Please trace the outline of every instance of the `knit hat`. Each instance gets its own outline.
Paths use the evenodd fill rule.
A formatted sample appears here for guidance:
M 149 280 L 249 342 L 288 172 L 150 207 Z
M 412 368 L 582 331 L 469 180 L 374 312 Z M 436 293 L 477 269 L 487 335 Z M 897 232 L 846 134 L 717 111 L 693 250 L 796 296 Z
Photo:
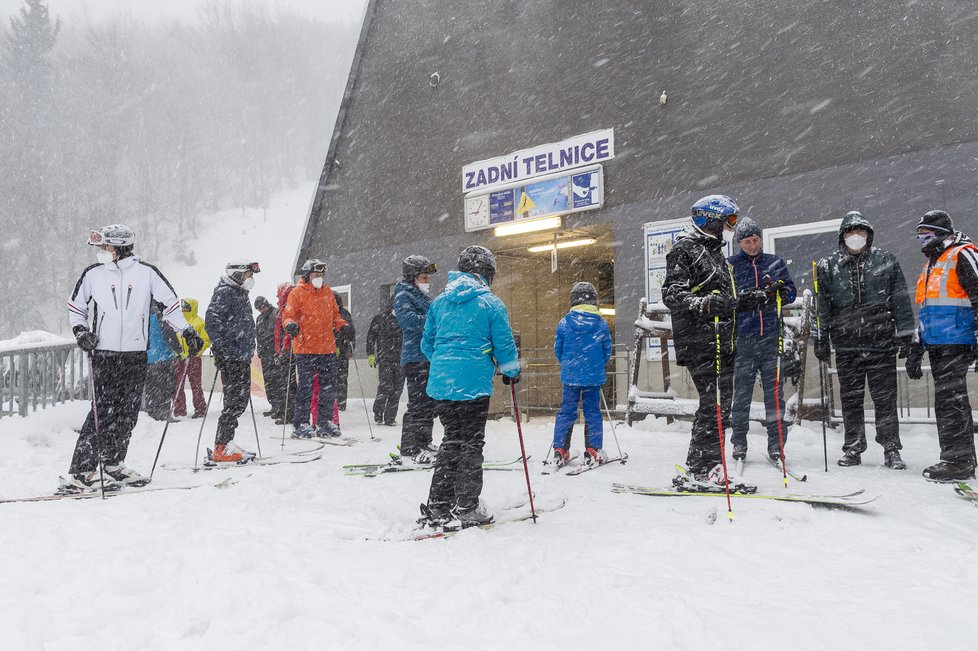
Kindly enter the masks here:
M 948 213 L 942 210 L 934 210 L 926 213 L 920 220 L 915 228 L 927 228 L 938 232 L 951 233 L 954 231 L 952 221 Z
M 762 237 L 762 230 L 758 224 L 749 217 L 743 217 L 736 225 L 734 235 L 734 241 L 737 242 L 747 237 L 755 236 Z
M 271 307 L 271 306 L 267 299 L 263 296 L 259 296 L 254 300 L 254 305 L 255 309 L 260 310 L 264 307 Z

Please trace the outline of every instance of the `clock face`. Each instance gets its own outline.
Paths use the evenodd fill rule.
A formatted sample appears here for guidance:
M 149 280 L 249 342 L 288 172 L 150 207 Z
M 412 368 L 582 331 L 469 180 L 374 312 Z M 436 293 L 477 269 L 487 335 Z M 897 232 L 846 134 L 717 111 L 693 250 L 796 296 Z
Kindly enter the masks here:
M 470 198 L 466 200 L 465 211 L 465 225 L 468 230 L 486 227 L 489 225 L 489 200 L 487 196 Z

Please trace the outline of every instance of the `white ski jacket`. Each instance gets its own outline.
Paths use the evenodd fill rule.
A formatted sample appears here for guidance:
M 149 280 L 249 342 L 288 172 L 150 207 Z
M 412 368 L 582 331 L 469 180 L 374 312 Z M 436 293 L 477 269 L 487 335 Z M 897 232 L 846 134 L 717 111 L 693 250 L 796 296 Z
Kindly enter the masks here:
M 115 262 L 93 265 L 84 270 L 68 300 L 69 325 L 87 327 L 98 336 L 97 350 L 126 352 L 133 351 L 146 351 L 148 347 L 148 327 L 150 304 L 152 299 L 164 305 L 163 318 L 178 333 L 189 327 L 181 309 L 181 303 L 171 285 L 156 267 L 140 260 L 134 255 Z M 90 313 L 94 318 L 89 326 Z M 94 307 L 90 312 L 89 303 Z

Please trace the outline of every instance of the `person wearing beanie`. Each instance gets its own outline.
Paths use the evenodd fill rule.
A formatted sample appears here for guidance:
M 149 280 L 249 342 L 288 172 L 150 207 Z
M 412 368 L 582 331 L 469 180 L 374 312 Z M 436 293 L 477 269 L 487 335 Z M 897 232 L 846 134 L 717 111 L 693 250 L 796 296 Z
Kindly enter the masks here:
M 783 306 L 793 302 L 796 296 L 796 289 L 784 259 L 779 256 L 762 251 L 762 229 L 753 219 L 746 217 L 737 222 L 733 240 L 740 246 L 740 252 L 727 259 L 732 266 L 736 285 L 742 304 L 737 313 L 737 328 L 734 367 L 734 389 L 732 407 L 732 434 L 733 456 L 734 460 L 745 460 L 748 448 L 747 434 L 750 424 L 750 411 L 756 376 L 760 373 L 765 405 L 766 451 L 772 462 L 781 463 L 781 445 L 786 442 L 787 427 L 778 427 L 779 419 L 783 419 L 784 403 L 780 385 L 775 387 L 779 348 L 783 325 L 777 310 L 777 298 L 779 294 Z
M 554 343 L 554 352 L 561 368 L 561 382 L 563 386 L 562 404 L 555 421 L 553 443 L 555 464 L 559 467 L 570 461 L 569 445 L 571 432 L 577 420 L 578 407 L 582 402 L 586 426 L 585 463 L 601 464 L 608 459 L 603 449 L 603 427 L 600 405 L 600 391 L 606 380 L 606 367 L 612 355 L 612 341 L 609 327 L 598 311 L 598 293 L 590 282 L 578 282 L 572 288 L 570 294 L 571 309 L 558 323 Z
M 913 379 L 922 378 L 922 355 L 927 351 L 935 387 L 935 411 L 940 449 L 940 461 L 924 470 L 922 474 L 927 479 L 938 482 L 953 482 L 971 479 L 975 477 L 976 457 L 973 419 L 967 384 L 967 374 L 978 358 L 978 247 L 963 233 L 955 231 L 950 216 L 945 211 L 935 210 L 926 213 L 917 224 L 916 233 L 921 249 L 927 260 L 917 282 L 916 290 L 919 324 L 919 343 L 913 346 L 906 364 L 907 373 Z
M 914 342 L 915 324 L 913 310 L 902 269 L 894 255 L 873 245 L 874 230 L 869 221 L 859 212 L 851 211 L 844 216 L 839 229 L 838 250 L 818 262 L 816 271 L 819 290 L 816 294 L 816 309 L 818 317 L 814 331 L 814 352 L 820 363 L 828 363 L 834 347 L 845 433 L 844 456 L 837 462 L 841 466 L 861 465 L 861 454 L 867 450 L 864 405 L 867 382 L 875 410 L 876 440 L 884 449 L 884 466 L 894 469 L 906 469 L 899 452 L 902 447 L 899 434 L 897 403 L 896 357 L 906 357 Z

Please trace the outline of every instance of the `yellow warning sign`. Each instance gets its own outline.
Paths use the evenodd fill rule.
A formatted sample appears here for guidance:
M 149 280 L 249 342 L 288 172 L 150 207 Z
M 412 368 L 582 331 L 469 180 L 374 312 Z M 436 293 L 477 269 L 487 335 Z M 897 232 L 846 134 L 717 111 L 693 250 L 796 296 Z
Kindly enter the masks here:
M 521 191 L 521 196 L 518 207 L 516 212 L 519 214 L 528 212 L 534 208 L 535 204 L 529 197 L 525 191 Z

